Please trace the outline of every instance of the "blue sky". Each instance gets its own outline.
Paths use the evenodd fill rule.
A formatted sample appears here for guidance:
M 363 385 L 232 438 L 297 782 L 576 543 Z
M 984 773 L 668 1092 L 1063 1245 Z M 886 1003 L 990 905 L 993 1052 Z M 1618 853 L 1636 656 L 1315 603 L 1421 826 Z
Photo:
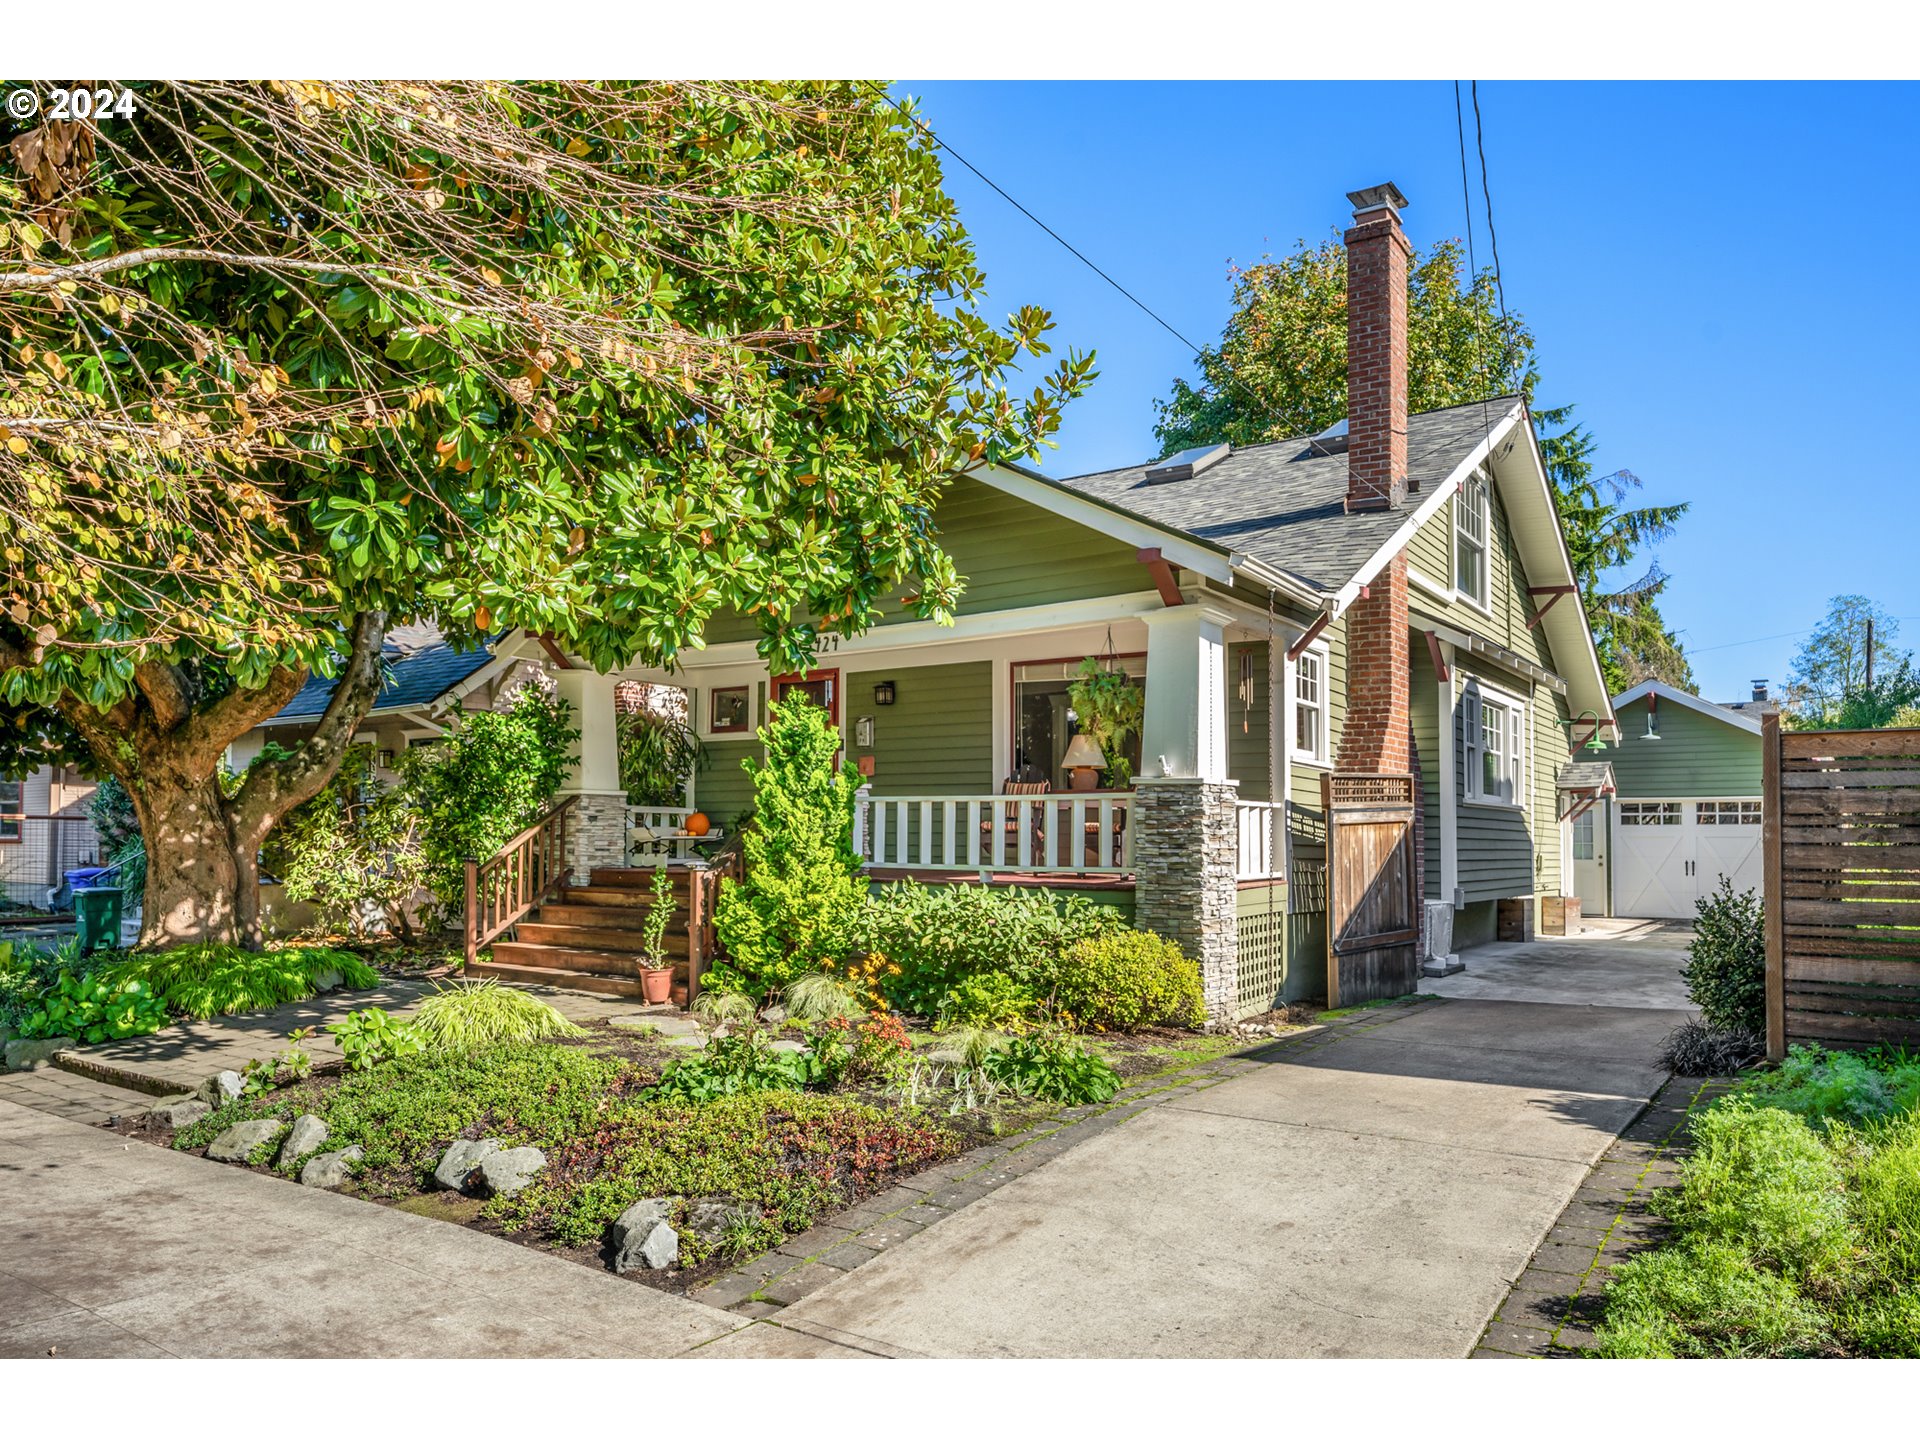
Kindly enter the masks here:
M 1600 442 L 1599 465 L 1640 475 L 1648 502 L 1692 501 L 1693 509 L 1658 557 L 1673 578 L 1662 606 L 1687 643 L 1704 694 L 1741 699 L 1752 676 L 1784 681 L 1794 649 L 1835 593 L 1866 593 L 1908 621 L 1903 641 L 1920 641 L 1920 476 L 1910 445 L 1920 296 L 1920 190 L 1908 179 L 1920 90 L 1908 85 L 1496 83 L 1479 87 L 1506 297 L 1537 335 L 1542 404 L 1573 402 Z M 1452 84 L 902 82 L 936 132 L 1194 342 L 1213 342 L 1229 314 L 1228 266 L 1323 237 L 1347 218 L 1345 191 L 1392 179 L 1411 200 L 1405 219 L 1416 246 L 1465 232 Z M 1191 371 L 1190 352 L 950 158 L 946 172 L 989 279 L 989 311 L 1034 302 L 1055 312 L 1057 346 L 1096 349 L 1102 376 L 1069 415 L 1044 470 L 1062 476 L 1136 461 L 1152 454 L 1153 401 Z M 1488 263 L 1486 232 L 1475 212 L 1479 259 Z

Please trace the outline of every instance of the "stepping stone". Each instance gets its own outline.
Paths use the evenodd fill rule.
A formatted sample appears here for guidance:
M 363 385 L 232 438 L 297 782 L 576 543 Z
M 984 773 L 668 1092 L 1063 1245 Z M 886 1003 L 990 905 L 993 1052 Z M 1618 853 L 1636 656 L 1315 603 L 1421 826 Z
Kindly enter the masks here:
M 697 1022 L 685 1016 L 674 1014 L 651 1015 L 647 1014 L 630 1014 L 612 1017 L 609 1022 L 614 1027 L 638 1031 L 651 1031 L 667 1038 L 692 1036 L 702 1034 L 701 1029 Z
M 669 1046 L 694 1049 L 704 1049 L 708 1042 L 706 1037 L 701 1035 L 685 1035 L 672 1038 L 668 1042 Z

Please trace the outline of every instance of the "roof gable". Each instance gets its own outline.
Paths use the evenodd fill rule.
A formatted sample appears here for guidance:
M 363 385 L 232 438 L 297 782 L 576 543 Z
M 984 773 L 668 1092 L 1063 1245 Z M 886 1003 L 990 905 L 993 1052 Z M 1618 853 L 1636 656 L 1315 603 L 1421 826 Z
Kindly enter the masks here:
M 1648 680 L 1613 697 L 1613 704 L 1617 710 L 1634 704 L 1653 694 L 1661 701 L 1678 705 L 1746 733 L 1758 735 L 1762 729 L 1758 718 L 1719 705 L 1655 680 Z

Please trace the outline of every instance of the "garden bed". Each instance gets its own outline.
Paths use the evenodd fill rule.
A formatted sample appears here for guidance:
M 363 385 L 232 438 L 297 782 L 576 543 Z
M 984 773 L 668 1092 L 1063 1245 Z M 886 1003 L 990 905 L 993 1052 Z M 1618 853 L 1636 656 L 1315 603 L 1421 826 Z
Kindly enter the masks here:
M 573 1033 L 461 1052 L 402 1055 L 370 1069 L 312 1073 L 262 1093 L 242 1097 L 176 1133 L 152 1115 L 117 1121 L 117 1133 L 198 1155 L 234 1124 L 262 1118 L 285 1123 L 251 1158 L 250 1167 L 295 1182 L 308 1155 L 282 1169 L 272 1159 L 287 1122 L 311 1114 L 327 1123 L 326 1152 L 357 1143 L 366 1152 L 343 1191 L 367 1200 L 457 1224 L 604 1270 L 610 1264 L 609 1228 L 628 1206 L 647 1196 L 679 1196 L 680 1259 L 665 1269 L 628 1269 L 624 1278 L 682 1293 L 928 1168 L 1036 1125 L 1061 1107 L 1002 1089 L 961 1108 L 942 1090 L 928 1090 L 917 1105 L 904 1096 L 900 1074 L 856 1079 L 824 1089 L 751 1089 L 699 1099 L 663 1098 L 657 1082 L 672 1065 L 701 1053 L 658 1034 L 599 1021 Z M 540 1148 L 546 1164 L 526 1189 L 488 1199 L 434 1187 L 433 1171 L 452 1142 L 485 1138 Z M 1173 1031 L 1151 1031 L 1090 1042 L 1126 1081 L 1180 1070 L 1242 1046 L 1240 1038 Z M 951 1037 L 913 1031 L 906 1068 L 940 1051 Z M 723 1229 L 688 1228 L 697 1201 L 731 1212 Z M 800 1036 L 800 1027 L 733 1026 L 733 1035 Z

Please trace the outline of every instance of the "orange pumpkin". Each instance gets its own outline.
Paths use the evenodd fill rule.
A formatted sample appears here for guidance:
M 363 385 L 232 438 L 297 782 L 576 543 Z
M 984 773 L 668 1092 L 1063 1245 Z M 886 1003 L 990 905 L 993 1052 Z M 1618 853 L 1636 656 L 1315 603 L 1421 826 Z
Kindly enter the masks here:
M 710 828 L 710 820 L 703 812 L 695 811 L 686 818 L 685 827 L 688 834 L 695 837 L 705 836 Z

